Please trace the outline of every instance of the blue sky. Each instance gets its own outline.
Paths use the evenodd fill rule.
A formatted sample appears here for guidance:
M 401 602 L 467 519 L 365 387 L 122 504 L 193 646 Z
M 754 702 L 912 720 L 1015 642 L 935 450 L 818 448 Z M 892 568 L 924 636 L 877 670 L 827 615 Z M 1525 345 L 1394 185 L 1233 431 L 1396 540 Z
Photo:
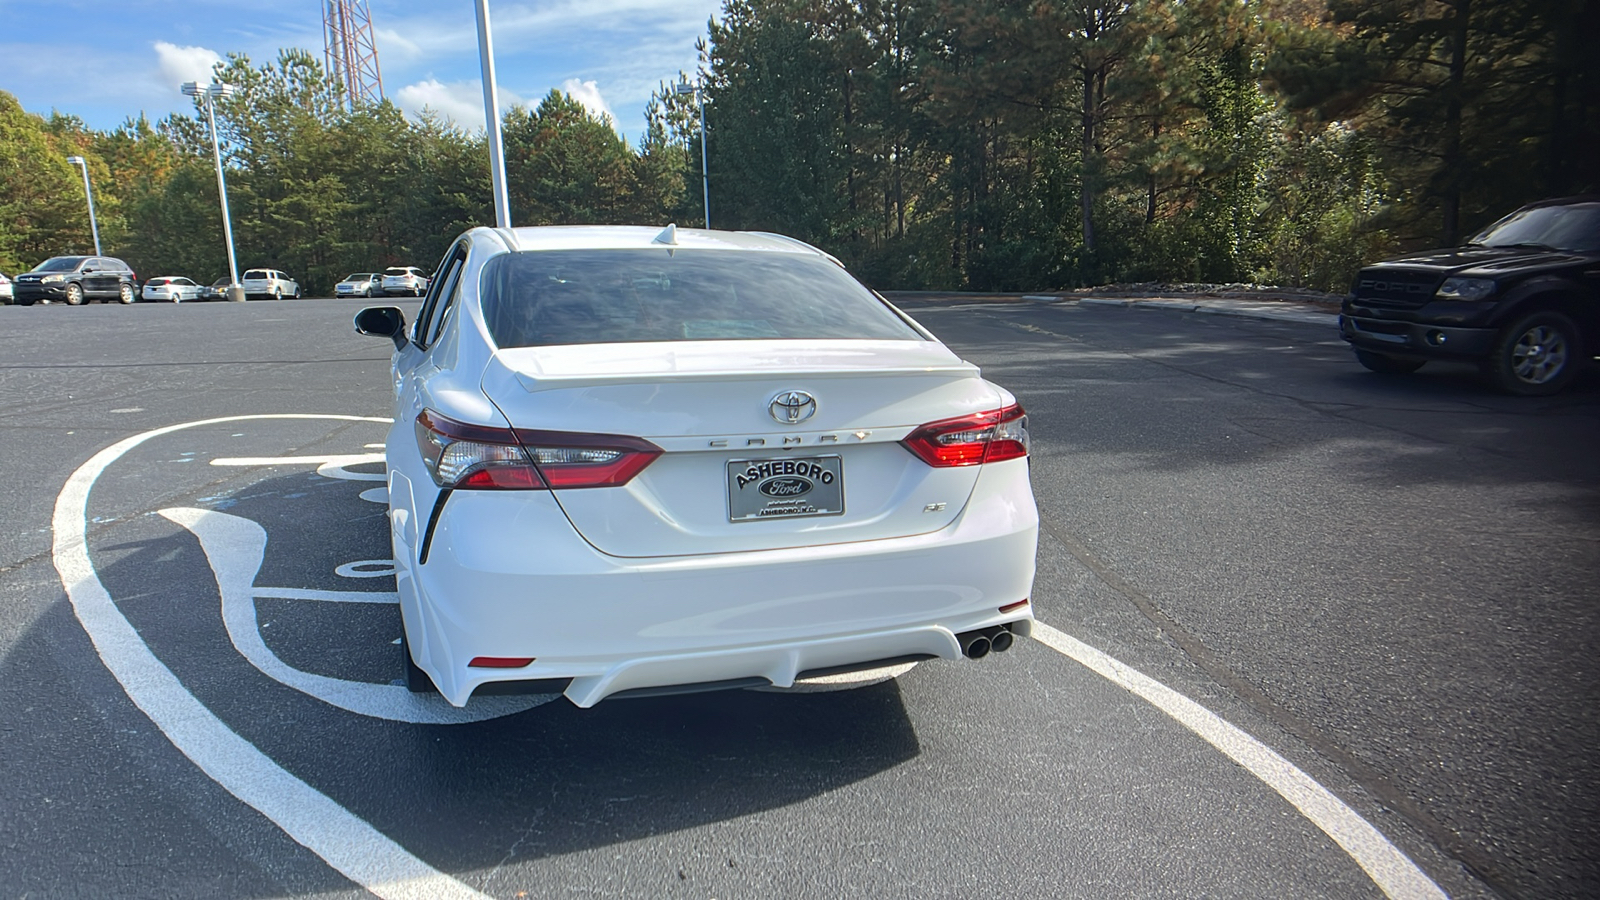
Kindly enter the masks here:
M 94 128 L 109 129 L 142 111 L 153 119 L 193 109 L 177 85 L 206 76 L 211 61 L 232 52 L 245 53 L 256 65 L 274 59 L 280 47 L 300 47 L 322 56 L 321 4 L 316 0 L 0 0 L 0 88 L 14 94 L 26 110 L 47 115 L 52 109 L 78 116 Z M 720 12 L 721 0 L 489 0 L 501 104 L 536 103 L 554 87 L 566 90 L 592 109 L 612 114 L 616 128 L 635 143 L 644 130 L 643 110 L 654 88 L 696 68 L 695 40 L 705 34 L 707 19 Z M 484 124 L 473 0 L 369 0 L 386 96 L 413 115 L 427 105 L 474 131 Z

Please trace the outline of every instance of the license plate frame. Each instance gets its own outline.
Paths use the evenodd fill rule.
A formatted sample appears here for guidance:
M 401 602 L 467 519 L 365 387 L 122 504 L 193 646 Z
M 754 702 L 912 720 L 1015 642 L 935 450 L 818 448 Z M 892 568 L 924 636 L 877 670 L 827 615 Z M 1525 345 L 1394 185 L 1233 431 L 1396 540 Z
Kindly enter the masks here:
M 800 457 L 770 457 L 727 460 L 725 469 L 728 519 L 732 523 L 844 515 L 843 457 L 834 455 Z

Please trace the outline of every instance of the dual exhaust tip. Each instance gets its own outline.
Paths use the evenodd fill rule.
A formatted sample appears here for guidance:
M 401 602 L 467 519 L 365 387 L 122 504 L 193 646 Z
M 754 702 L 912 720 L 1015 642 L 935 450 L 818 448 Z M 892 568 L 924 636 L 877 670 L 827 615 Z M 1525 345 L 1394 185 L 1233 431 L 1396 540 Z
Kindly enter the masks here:
M 956 635 L 964 655 L 970 659 L 980 659 L 992 652 L 1004 652 L 1012 647 L 1018 634 L 1026 637 L 1027 629 L 1023 622 L 1004 624 L 962 633 Z

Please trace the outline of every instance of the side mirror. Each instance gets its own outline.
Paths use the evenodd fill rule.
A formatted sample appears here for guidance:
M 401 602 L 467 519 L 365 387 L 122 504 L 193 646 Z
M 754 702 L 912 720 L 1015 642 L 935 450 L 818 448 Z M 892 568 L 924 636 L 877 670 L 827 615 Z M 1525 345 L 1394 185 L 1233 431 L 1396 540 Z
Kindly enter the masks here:
M 371 307 L 359 311 L 354 318 L 354 328 L 356 332 L 363 335 L 385 337 L 392 340 L 397 350 L 401 349 L 408 343 L 405 333 L 405 321 L 401 310 L 395 307 Z

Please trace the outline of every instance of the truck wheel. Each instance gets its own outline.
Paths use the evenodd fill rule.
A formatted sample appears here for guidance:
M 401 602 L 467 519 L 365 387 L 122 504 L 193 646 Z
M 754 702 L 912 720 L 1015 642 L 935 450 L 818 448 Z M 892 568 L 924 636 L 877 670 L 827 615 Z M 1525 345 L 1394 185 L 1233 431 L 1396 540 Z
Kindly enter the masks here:
M 1354 354 L 1361 365 L 1373 372 L 1384 374 L 1409 374 L 1417 371 L 1424 365 L 1424 361 L 1391 356 L 1361 349 L 1354 349 Z
M 1538 311 L 1515 320 L 1499 333 L 1484 365 L 1485 373 L 1499 390 L 1518 395 L 1537 396 L 1554 394 L 1563 389 L 1575 375 L 1580 364 L 1582 339 L 1576 324 L 1564 314 L 1552 311 Z

